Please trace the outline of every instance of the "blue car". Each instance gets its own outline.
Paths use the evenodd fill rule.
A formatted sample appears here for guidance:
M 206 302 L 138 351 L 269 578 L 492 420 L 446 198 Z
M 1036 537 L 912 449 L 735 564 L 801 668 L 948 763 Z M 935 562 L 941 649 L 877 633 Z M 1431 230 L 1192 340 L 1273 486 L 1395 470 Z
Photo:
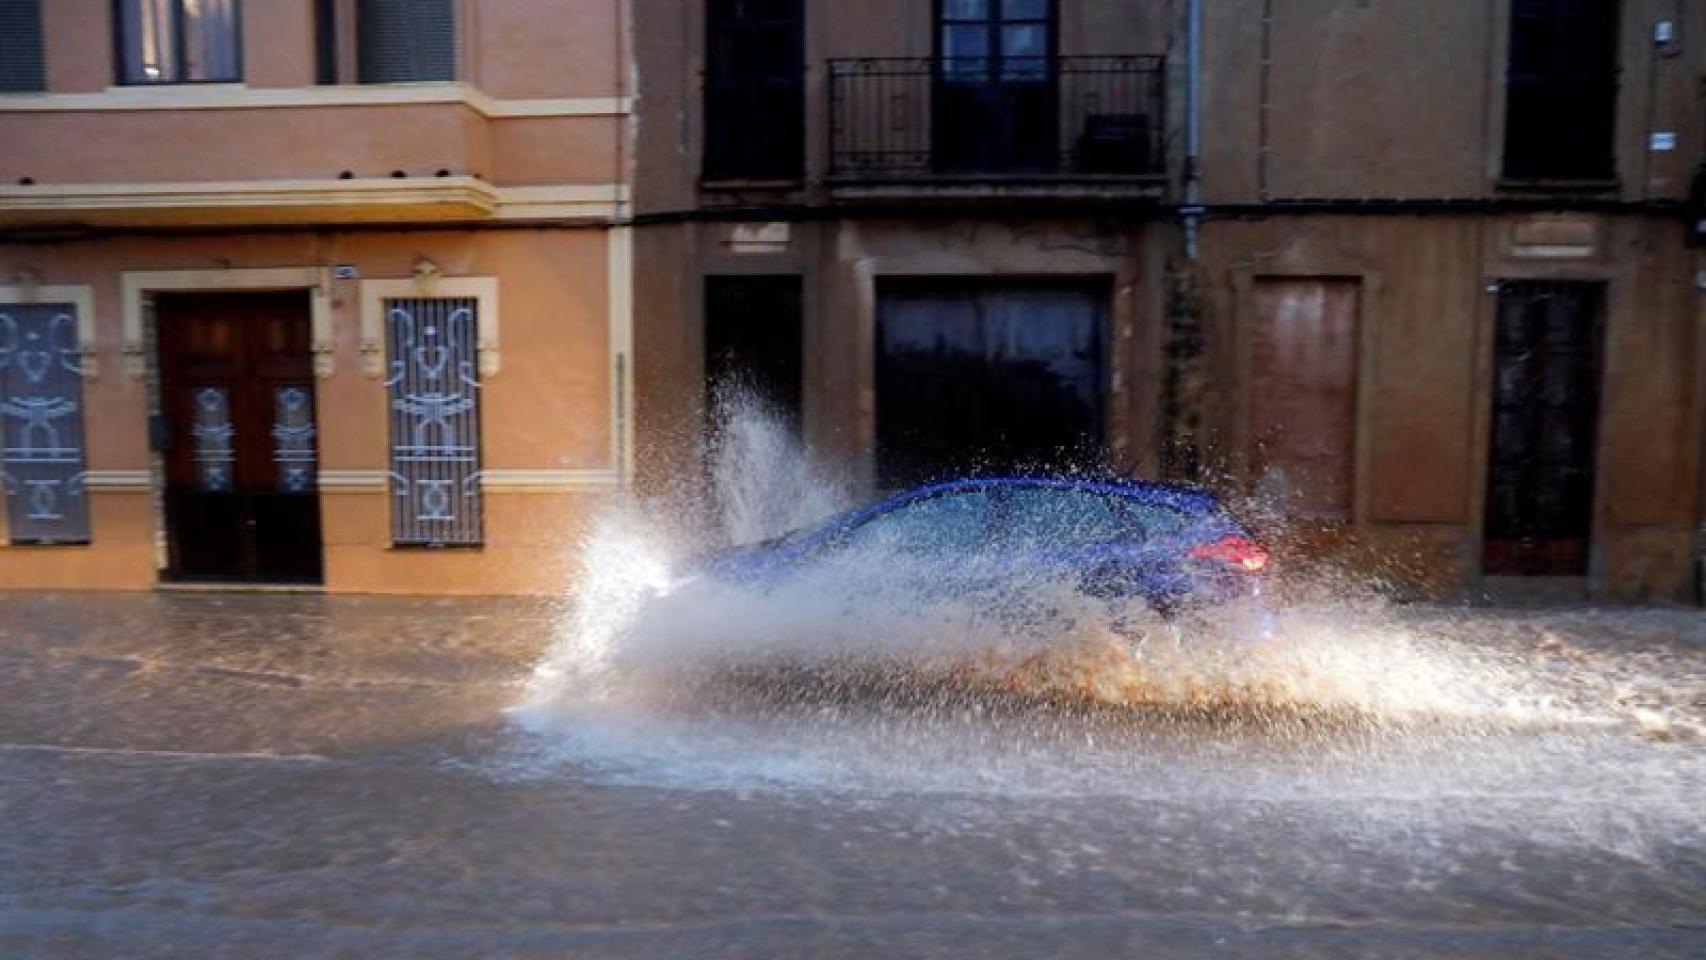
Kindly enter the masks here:
M 1242 601 L 1260 601 L 1262 576 L 1270 565 L 1269 552 L 1208 493 L 1170 485 L 1071 478 L 1002 477 L 965 479 L 926 485 L 829 519 L 818 526 L 715 556 L 696 570 L 697 576 L 764 587 L 779 585 L 824 560 L 870 552 L 918 564 L 928 580 L 940 579 L 957 589 L 969 581 L 991 584 L 1048 577 L 1064 579 L 1085 595 L 1145 607 L 1166 618 Z

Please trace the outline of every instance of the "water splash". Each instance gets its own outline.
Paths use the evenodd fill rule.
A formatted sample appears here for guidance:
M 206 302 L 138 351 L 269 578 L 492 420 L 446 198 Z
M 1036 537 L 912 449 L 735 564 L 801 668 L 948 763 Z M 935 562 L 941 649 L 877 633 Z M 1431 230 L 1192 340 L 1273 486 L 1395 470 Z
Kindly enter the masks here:
M 758 402 L 725 397 L 707 499 L 684 496 L 615 505 L 594 523 L 579 548 L 580 569 L 558 643 L 538 669 L 515 716 L 582 763 L 706 779 L 956 789 L 1068 783 L 1090 771 L 1132 771 L 1134 749 L 1200 755 L 1260 736 L 1259 752 L 1374 751 L 1366 737 L 1469 737 L 1490 731 L 1631 720 L 1674 734 L 1674 711 L 1640 722 L 1645 700 L 1625 710 L 1563 681 L 1573 674 L 1535 669 L 1536 649 L 1465 618 L 1411 613 L 1346 584 L 1292 593 L 1313 598 L 1281 609 L 1272 635 L 1254 643 L 1238 624 L 1207 618 L 1168 623 L 1142 611 L 1114 610 L 1064 581 L 1041 574 L 993 593 L 962 589 L 968 569 L 946 570 L 879 549 L 850 550 L 770 590 L 684 577 L 694 555 L 710 547 L 763 540 L 846 507 L 847 487 L 793 443 L 791 432 Z
M 849 491 L 840 478 L 802 450 L 788 419 L 752 391 L 735 382 L 716 386 L 716 408 L 721 415 L 711 437 L 711 495 L 724 540 L 733 546 L 761 541 L 813 524 L 849 506 Z

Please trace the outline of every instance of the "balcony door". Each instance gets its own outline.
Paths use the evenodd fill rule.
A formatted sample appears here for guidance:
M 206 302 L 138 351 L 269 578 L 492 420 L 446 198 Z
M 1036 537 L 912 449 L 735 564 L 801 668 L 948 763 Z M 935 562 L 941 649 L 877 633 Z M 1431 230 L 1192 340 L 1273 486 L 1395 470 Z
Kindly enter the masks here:
M 166 512 L 172 580 L 319 583 L 322 566 L 309 301 L 305 290 L 281 293 L 159 295 L 156 300 L 161 399 L 166 428 Z
M 962 173 L 1016 173 L 1051 169 L 1057 161 L 1058 130 L 1055 57 L 1055 0 L 938 0 L 937 59 L 933 105 L 933 157 L 938 170 Z

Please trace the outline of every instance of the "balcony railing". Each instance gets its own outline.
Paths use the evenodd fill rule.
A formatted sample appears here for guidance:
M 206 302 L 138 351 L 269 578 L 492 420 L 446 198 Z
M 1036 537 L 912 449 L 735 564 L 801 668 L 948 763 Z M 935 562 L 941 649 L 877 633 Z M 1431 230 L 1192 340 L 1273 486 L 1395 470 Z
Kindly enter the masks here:
M 1029 58 L 938 57 L 833 59 L 829 62 L 830 174 L 833 181 L 868 184 L 943 181 L 1095 181 L 1158 177 L 1164 173 L 1164 58 L 1132 55 Z

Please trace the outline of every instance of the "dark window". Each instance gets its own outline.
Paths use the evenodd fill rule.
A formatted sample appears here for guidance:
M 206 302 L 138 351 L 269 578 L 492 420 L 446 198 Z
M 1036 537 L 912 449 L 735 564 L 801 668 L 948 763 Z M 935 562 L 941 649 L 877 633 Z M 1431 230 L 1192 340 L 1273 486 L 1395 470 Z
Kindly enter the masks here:
M 989 502 L 988 495 L 977 490 L 929 497 L 913 501 L 892 511 L 880 514 L 855 529 L 847 542 L 856 549 L 905 555 L 960 554 L 972 553 L 981 548 L 985 533 Z
M 0 0 L 0 92 L 32 92 L 45 90 L 45 73 L 39 0 Z
M 799 427 L 802 398 L 802 367 L 801 284 L 799 276 L 715 276 L 706 278 L 705 301 L 705 369 L 708 413 L 713 427 L 722 421 L 721 400 L 732 390 L 754 395 L 797 431 Z
M 341 33 L 339 28 L 340 6 L 337 0 L 315 0 L 315 28 L 316 84 L 337 84 L 340 80 L 339 60 Z
M 455 80 L 456 74 L 455 0 L 358 0 L 357 12 L 358 56 L 358 80 L 363 83 Z
M 117 0 L 119 79 L 126 84 L 213 82 L 236 82 L 242 80 L 241 35 L 237 0 Z
M 888 281 L 879 288 L 877 363 L 877 429 L 879 481 L 892 488 L 955 475 L 1093 466 L 1099 461 L 1103 418 L 1106 284 L 981 281 Z
M 0 304 L 0 487 L 4 488 L 10 536 L 13 543 L 81 543 L 89 540 L 88 506 L 84 488 L 83 381 L 76 309 L 72 304 Z
M 1507 91 L 1504 172 L 1506 178 L 1524 180 L 1610 180 L 1615 176 L 1614 141 L 1617 82 L 1618 3 L 1614 0 L 1513 0 Z
M 709 0 L 707 11 L 707 58 L 705 88 L 705 140 L 702 172 L 706 179 L 759 179 L 792 180 L 802 176 L 804 139 L 803 20 L 801 0 Z
M 480 430 L 480 387 L 477 350 L 478 300 L 471 298 L 385 299 L 390 419 L 393 542 L 403 546 L 479 545 L 483 537 Z

